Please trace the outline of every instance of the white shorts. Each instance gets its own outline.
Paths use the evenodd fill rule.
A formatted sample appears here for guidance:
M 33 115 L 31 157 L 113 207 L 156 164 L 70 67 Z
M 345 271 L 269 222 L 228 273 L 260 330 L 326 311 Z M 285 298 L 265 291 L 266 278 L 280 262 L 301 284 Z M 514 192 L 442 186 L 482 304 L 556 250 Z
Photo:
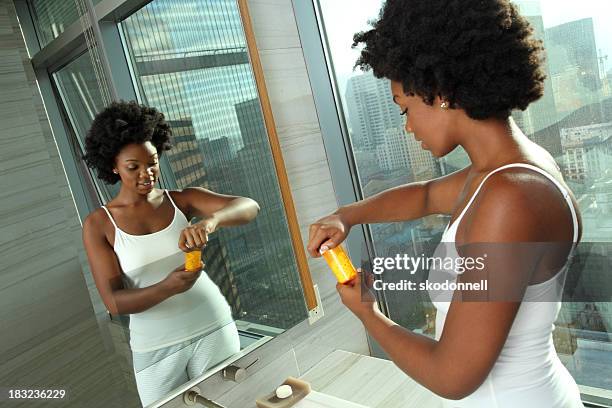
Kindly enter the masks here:
M 240 344 L 237 326 L 232 322 L 209 334 L 199 336 L 171 346 L 149 352 L 132 352 L 136 384 L 143 407 L 148 405 L 166 396 L 169 392 L 194 378 L 198 377 L 208 368 L 228 358 L 240 350 Z

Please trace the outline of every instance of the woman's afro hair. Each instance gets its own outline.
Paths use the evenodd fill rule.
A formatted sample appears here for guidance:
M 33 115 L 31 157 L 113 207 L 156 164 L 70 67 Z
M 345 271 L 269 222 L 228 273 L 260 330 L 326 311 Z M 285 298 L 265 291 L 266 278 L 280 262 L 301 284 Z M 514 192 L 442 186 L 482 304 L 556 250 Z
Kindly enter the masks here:
M 168 150 L 172 147 L 170 140 L 171 131 L 170 127 L 165 121 L 164 115 L 155 108 L 139 104 L 134 101 L 119 101 L 112 103 L 96 115 L 85 139 L 85 152 L 83 159 L 89 167 L 96 170 L 98 178 L 109 184 L 114 184 L 121 179 L 118 175 L 113 173 L 116 156 L 127 144 L 142 144 L 149 141 L 155 146 L 160 157 L 163 151 Z
M 507 118 L 515 108 L 523 110 L 543 95 L 545 74 L 543 70 L 544 55 L 542 41 L 533 38 L 533 30 L 526 19 L 520 15 L 517 8 L 507 0 L 387 0 L 380 13 L 378 20 L 371 22 L 373 29 L 355 34 L 353 47 L 365 44 L 355 65 L 365 71 L 371 68 L 376 78 L 384 77 L 402 84 L 405 94 L 421 96 L 426 104 L 432 105 L 436 95 L 448 100 L 451 107 L 461 107 L 472 119 Z

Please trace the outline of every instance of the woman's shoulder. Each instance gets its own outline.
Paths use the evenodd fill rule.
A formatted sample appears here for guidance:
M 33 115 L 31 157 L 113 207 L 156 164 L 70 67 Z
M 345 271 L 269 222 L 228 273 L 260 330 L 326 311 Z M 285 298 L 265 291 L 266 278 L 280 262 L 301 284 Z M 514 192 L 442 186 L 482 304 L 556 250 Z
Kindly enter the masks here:
M 560 172 L 553 163 L 531 162 L 526 161 L 527 166 L 516 165 L 508 167 L 491 175 L 476 198 L 474 217 L 486 219 L 486 228 L 492 228 L 495 224 L 506 231 L 520 231 L 522 236 L 526 239 L 531 236 L 546 241 L 554 236 L 565 236 L 564 229 L 559 227 L 566 219 L 571 227 L 566 196 L 571 194 Z
M 185 215 L 188 221 L 190 217 L 190 213 L 191 205 L 190 198 L 188 192 L 187 193 L 188 187 L 187 189 L 171 190 L 165 190 L 170 197 L 174 203 Z
M 105 232 L 108 226 L 112 226 L 113 221 L 110 219 L 109 215 L 105 209 L 102 206 L 97 208 L 88 214 L 83 223 L 83 229 L 89 229 L 95 231 Z
M 113 234 L 114 227 L 111 220 L 102 207 L 100 207 L 90 212 L 83 222 L 82 232 L 84 239 L 88 240 L 92 239 L 109 241 L 108 236 Z

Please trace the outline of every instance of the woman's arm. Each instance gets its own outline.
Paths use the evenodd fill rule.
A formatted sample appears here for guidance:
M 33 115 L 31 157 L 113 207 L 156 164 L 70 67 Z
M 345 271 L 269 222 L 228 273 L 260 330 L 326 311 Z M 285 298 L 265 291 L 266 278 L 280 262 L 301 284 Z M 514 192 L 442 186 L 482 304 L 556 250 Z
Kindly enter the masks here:
M 387 190 L 368 198 L 340 208 L 333 214 L 320 219 L 309 226 L 309 241 L 307 245 L 307 250 L 312 257 L 320 257 L 319 250 L 323 245 L 329 248 L 337 247 L 346 237 L 353 225 L 363 224 L 412 220 L 433 214 L 451 214 L 458 196 L 466 181 L 470 168 L 469 166 L 461 170 L 439 178 L 423 182 L 418 182 L 400 186 Z
M 245 224 L 254 219 L 257 215 L 260 209 L 258 203 L 250 198 L 220 194 L 200 187 L 185 188 L 181 193 L 189 207 L 189 215 L 204 218 L 214 218 L 217 226 L 229 226 Z
M 180 200 L 188 209 L 188 219 L 195 216 L 203 218 L 199 222 L 191 224 L 182 231 L 178 243 L 178 247 L 185 252 L 205 246 L 208 241 L 208 235 L 212 233 L 220 226 L 234 226 L 248 223 L 256 217 L 260 208 L 256 201 L 249 198 L 219 194 L 200 187 L 186 188 L 180 192 Z
M 387 353 L 397 366 L 418 382 L 440 396 L 450 399 L 461 399 L 475 391 L 485 379 L 499 356 L 520 305 L 518 301 L 470 301 L 458 301 L 460 292 L 456 292 L 447 315 L 442 335 L 438 342 L 425 336 L 413 333 L 399 326 L 378 311 L 372 298 L 363 300 L 357 280 L 355 286 L 338 285 L 338 290 L 344 303 L 360 318 L 366 329 Z M 503 174 L 492 176 L 472 205 L 479 210 L 470 220 L 465 242 L 460 245 L 468 250 L 460 250 L 462 255 L 479 256 L 478 249 L 484 248 L 474 243 L 496 243 L 494 256 L 489 256 L 482 270 L 468 269 L 460 277 L 459 282 L 478 282 L 482 279 L 488 279 L 493 283 L 504 281 L 510 293 L 519 294 L 523 293 L 542 254 L 537 251 L 520 251 L 520 243 L 540 240 L 538 210 L 531 200 L 526 199 L 524 189 L 507 180 Z
M 421 182 L 416 182 L 389 189 L 363 200 L 340 208 L 335 212 L 349 225 L 403 221 L 409 221 L 433 214 L 451 214 L 456 200 L 465 183 L 470 167 L 463 169 L 435 179 Z

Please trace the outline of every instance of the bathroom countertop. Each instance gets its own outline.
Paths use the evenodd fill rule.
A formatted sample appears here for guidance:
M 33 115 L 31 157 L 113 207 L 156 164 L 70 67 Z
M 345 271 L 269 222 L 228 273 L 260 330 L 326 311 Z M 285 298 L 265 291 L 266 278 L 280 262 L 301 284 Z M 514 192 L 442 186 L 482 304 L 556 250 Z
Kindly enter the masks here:
M 326 357 L 300 377 L 311 384 L 313 390 L 372 408 L 406 408 L 410 407 L 429 408 L 441 408 L 440 398 L 410 378 L 390 361 L 369 356 L 356 354 L 340 350 L 336 350 Z

